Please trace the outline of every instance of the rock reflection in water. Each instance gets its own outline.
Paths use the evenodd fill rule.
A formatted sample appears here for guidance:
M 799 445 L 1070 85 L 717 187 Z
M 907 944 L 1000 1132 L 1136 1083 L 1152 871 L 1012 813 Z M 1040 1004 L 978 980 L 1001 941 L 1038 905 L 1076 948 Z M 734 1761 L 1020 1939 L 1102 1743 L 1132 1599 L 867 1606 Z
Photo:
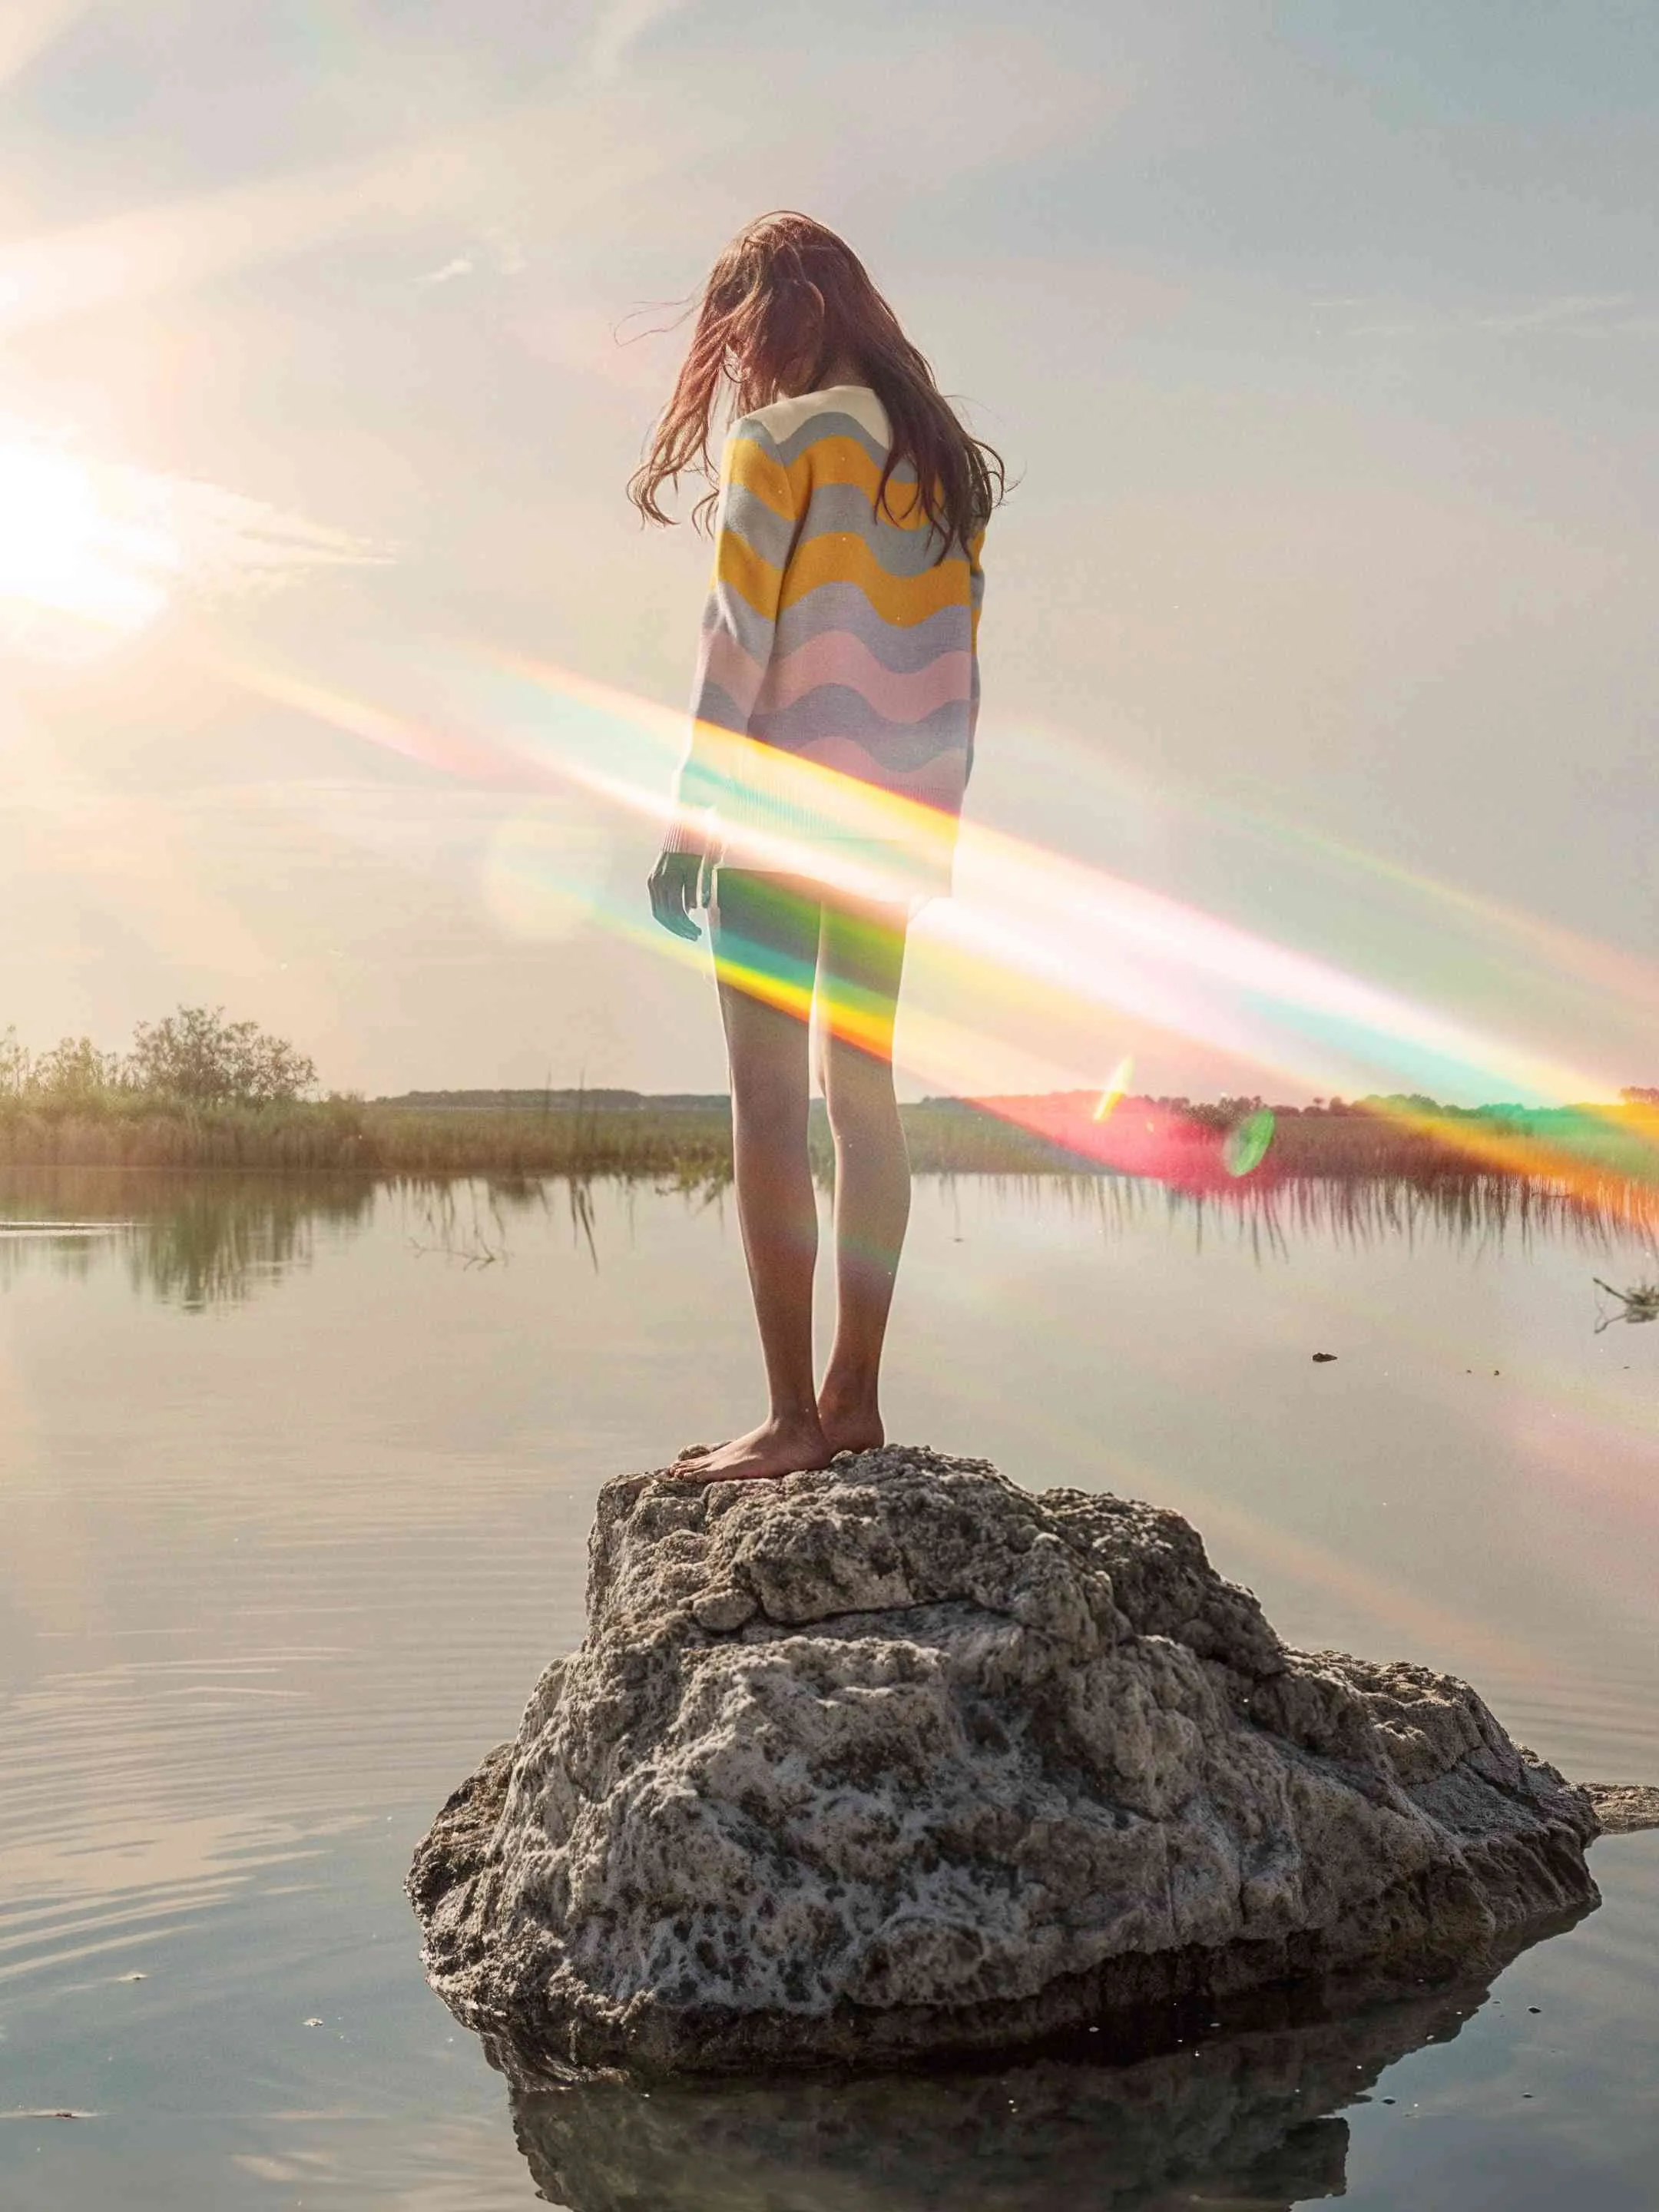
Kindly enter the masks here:
M 1091 2063 L 1083 2053 L 1028 2059 L 997 2069 L 721 2083 L 653 2082 L 648 2089 L 613 2076 L 512 2089 L 513 2126 L 539 2196 L 570 2212 L 1165 2212 L 1203 2203 L 1271 2212 L 1346 2194 L 1349 2130 L 1342 2109 L 1366 2098 L 1387 2068 L 1426 2045 L 1450 2041 L 1487 1998 L 1492 1972 L 1374 2002 L 1346 2018 L 1289 2019 L 1198 2040 L 1127 2065 Z

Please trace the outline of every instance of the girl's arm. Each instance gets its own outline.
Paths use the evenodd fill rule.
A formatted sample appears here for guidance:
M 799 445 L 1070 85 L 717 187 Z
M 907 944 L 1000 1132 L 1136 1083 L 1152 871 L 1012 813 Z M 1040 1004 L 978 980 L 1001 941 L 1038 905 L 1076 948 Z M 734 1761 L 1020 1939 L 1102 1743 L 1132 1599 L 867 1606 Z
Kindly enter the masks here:
M 746 771 L 749 723 L 772 651 L 783 576 L 796 520 L 790 479 L 764 427 L 748 417 L 735 425 L 724 447 L 714 523 L 714 574 L 704 612 L 693 696 L 691 734 L 678 780 L 674 812 L 663 851 L 703 854 L 709 845 L 711 810 Z

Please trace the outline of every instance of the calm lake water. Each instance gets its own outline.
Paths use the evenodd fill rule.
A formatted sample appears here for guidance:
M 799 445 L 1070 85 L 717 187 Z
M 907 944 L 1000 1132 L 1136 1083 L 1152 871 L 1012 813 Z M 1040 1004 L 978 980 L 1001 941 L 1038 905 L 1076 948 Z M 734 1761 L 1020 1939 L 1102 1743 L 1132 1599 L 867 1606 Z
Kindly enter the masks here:
M 0 1179 L 0 2197 L 10 2212 L 396 2207 L 426 2212 L 562 2202 L 575 2211 L 827 2212 L 1291 2206 L 1344 2194 L 1357 2207 L 1652 2208 L 1659 2189 L 1659 1833 L 1603 1840 L 1593 1856 L 1603 1908 L 1519 1957 L 1492 1986 L 1431 1991 L 1366 2017 L 1217 2043 L 1125 2073 L 1050 2059 L 939 2079 L 641 2094 L 604 2083 L 509 2106 L 505 2087 L 425 1987 L 401 1881 L 413 1844 L 453 1784 L 507 1733 L 542 1663 L 582 1633 L 585 1534 L 599 1484 L 753 1416 L 757 1362 L 730 1206 L 644 1189 L 413 1192 L 78 1175 Z M 1142 1494 L 1183 1510 L 1290 1641 L 1423 1660 L 1474 1679 L 1515 1734 L 1581 1778 L 1659 1780 L 1659 1327 L 1595 1326 L 1612 1304 L 1591 1278 L 1626 1287 L 1659 1272 L 1651 1243 L 1475 1194 L 1303 1188 L 1263 1215 L 1172 1203 L 1140 1185 L 1006 1186 L 921 1183 L 896 1316 L 888 1413 L 895 1436 L 994 1458 L 1019 1480 Z

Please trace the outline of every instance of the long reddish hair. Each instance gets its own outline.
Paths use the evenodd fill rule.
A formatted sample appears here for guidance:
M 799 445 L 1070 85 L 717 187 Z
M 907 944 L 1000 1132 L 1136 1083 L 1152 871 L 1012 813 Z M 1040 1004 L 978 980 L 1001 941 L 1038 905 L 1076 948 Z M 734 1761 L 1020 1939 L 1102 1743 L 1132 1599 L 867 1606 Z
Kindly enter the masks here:
M 629 482 L 629 495 L 648 522 L 669 524 L 659 495 L 688 473 L 717 482 L 710 444 L 717 404 L 724 389 L 738 417 L 785 397 L 815 391 L 832 363 L 852 363 L 883 403 L 891 429 L 891 445 L 875 496 L 876 508 L 888 512 L 889 478 L 906 461 L 916 472 L 915 501 L 939 538 L 939 559 L 974 540 L 1006 489 L 1004 465 L 994 449 L 969 434 L 939 389 L 932 370 L 851 248 L 838 235 L 805 215 L 787 210 L 769 214 L 745 226 L 717 259 L 703 289 L 687 356 L 641 465 Z M 711 489 L 693 511 L 699 523 L 711 515 L 718 495 Z

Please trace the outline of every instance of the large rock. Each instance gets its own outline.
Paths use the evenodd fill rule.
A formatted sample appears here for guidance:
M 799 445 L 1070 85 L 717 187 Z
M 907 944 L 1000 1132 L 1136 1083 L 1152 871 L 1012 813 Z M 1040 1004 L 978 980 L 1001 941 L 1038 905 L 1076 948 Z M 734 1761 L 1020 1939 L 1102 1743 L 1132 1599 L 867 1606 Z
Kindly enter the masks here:
M 1407 1978 L 1477 1966 L 1528 1925 L 1597 1901 L 1583 1853 L 1598 1826 L 1589 1797 L 1511 1742 L 1472 1689 L 1421 1668 L 1286 1650 L 1249 1594 L 1216 1575 L 1194 1531 L 1172 1511 L 1067 1489 L 1027 1492 L 984 1463 L 890 1447 L 776 1483 L 699 1486 L 665 1475 L 613 1481 L 601 1495 L 592 1540 L 587 1638 L 538 1684 L 518 1734 L 452 1797 L 417 1855 L 410 1881 L 435 1988 L 515 2072 L 609 2063 L 651 2073 L 896 2058 L 1016 2042 L 1094 2022 L 1129 2040 L 1173 2002 L 1199 1995 L 1209 2004 L 1288 1979 L 1365 1971 Z

